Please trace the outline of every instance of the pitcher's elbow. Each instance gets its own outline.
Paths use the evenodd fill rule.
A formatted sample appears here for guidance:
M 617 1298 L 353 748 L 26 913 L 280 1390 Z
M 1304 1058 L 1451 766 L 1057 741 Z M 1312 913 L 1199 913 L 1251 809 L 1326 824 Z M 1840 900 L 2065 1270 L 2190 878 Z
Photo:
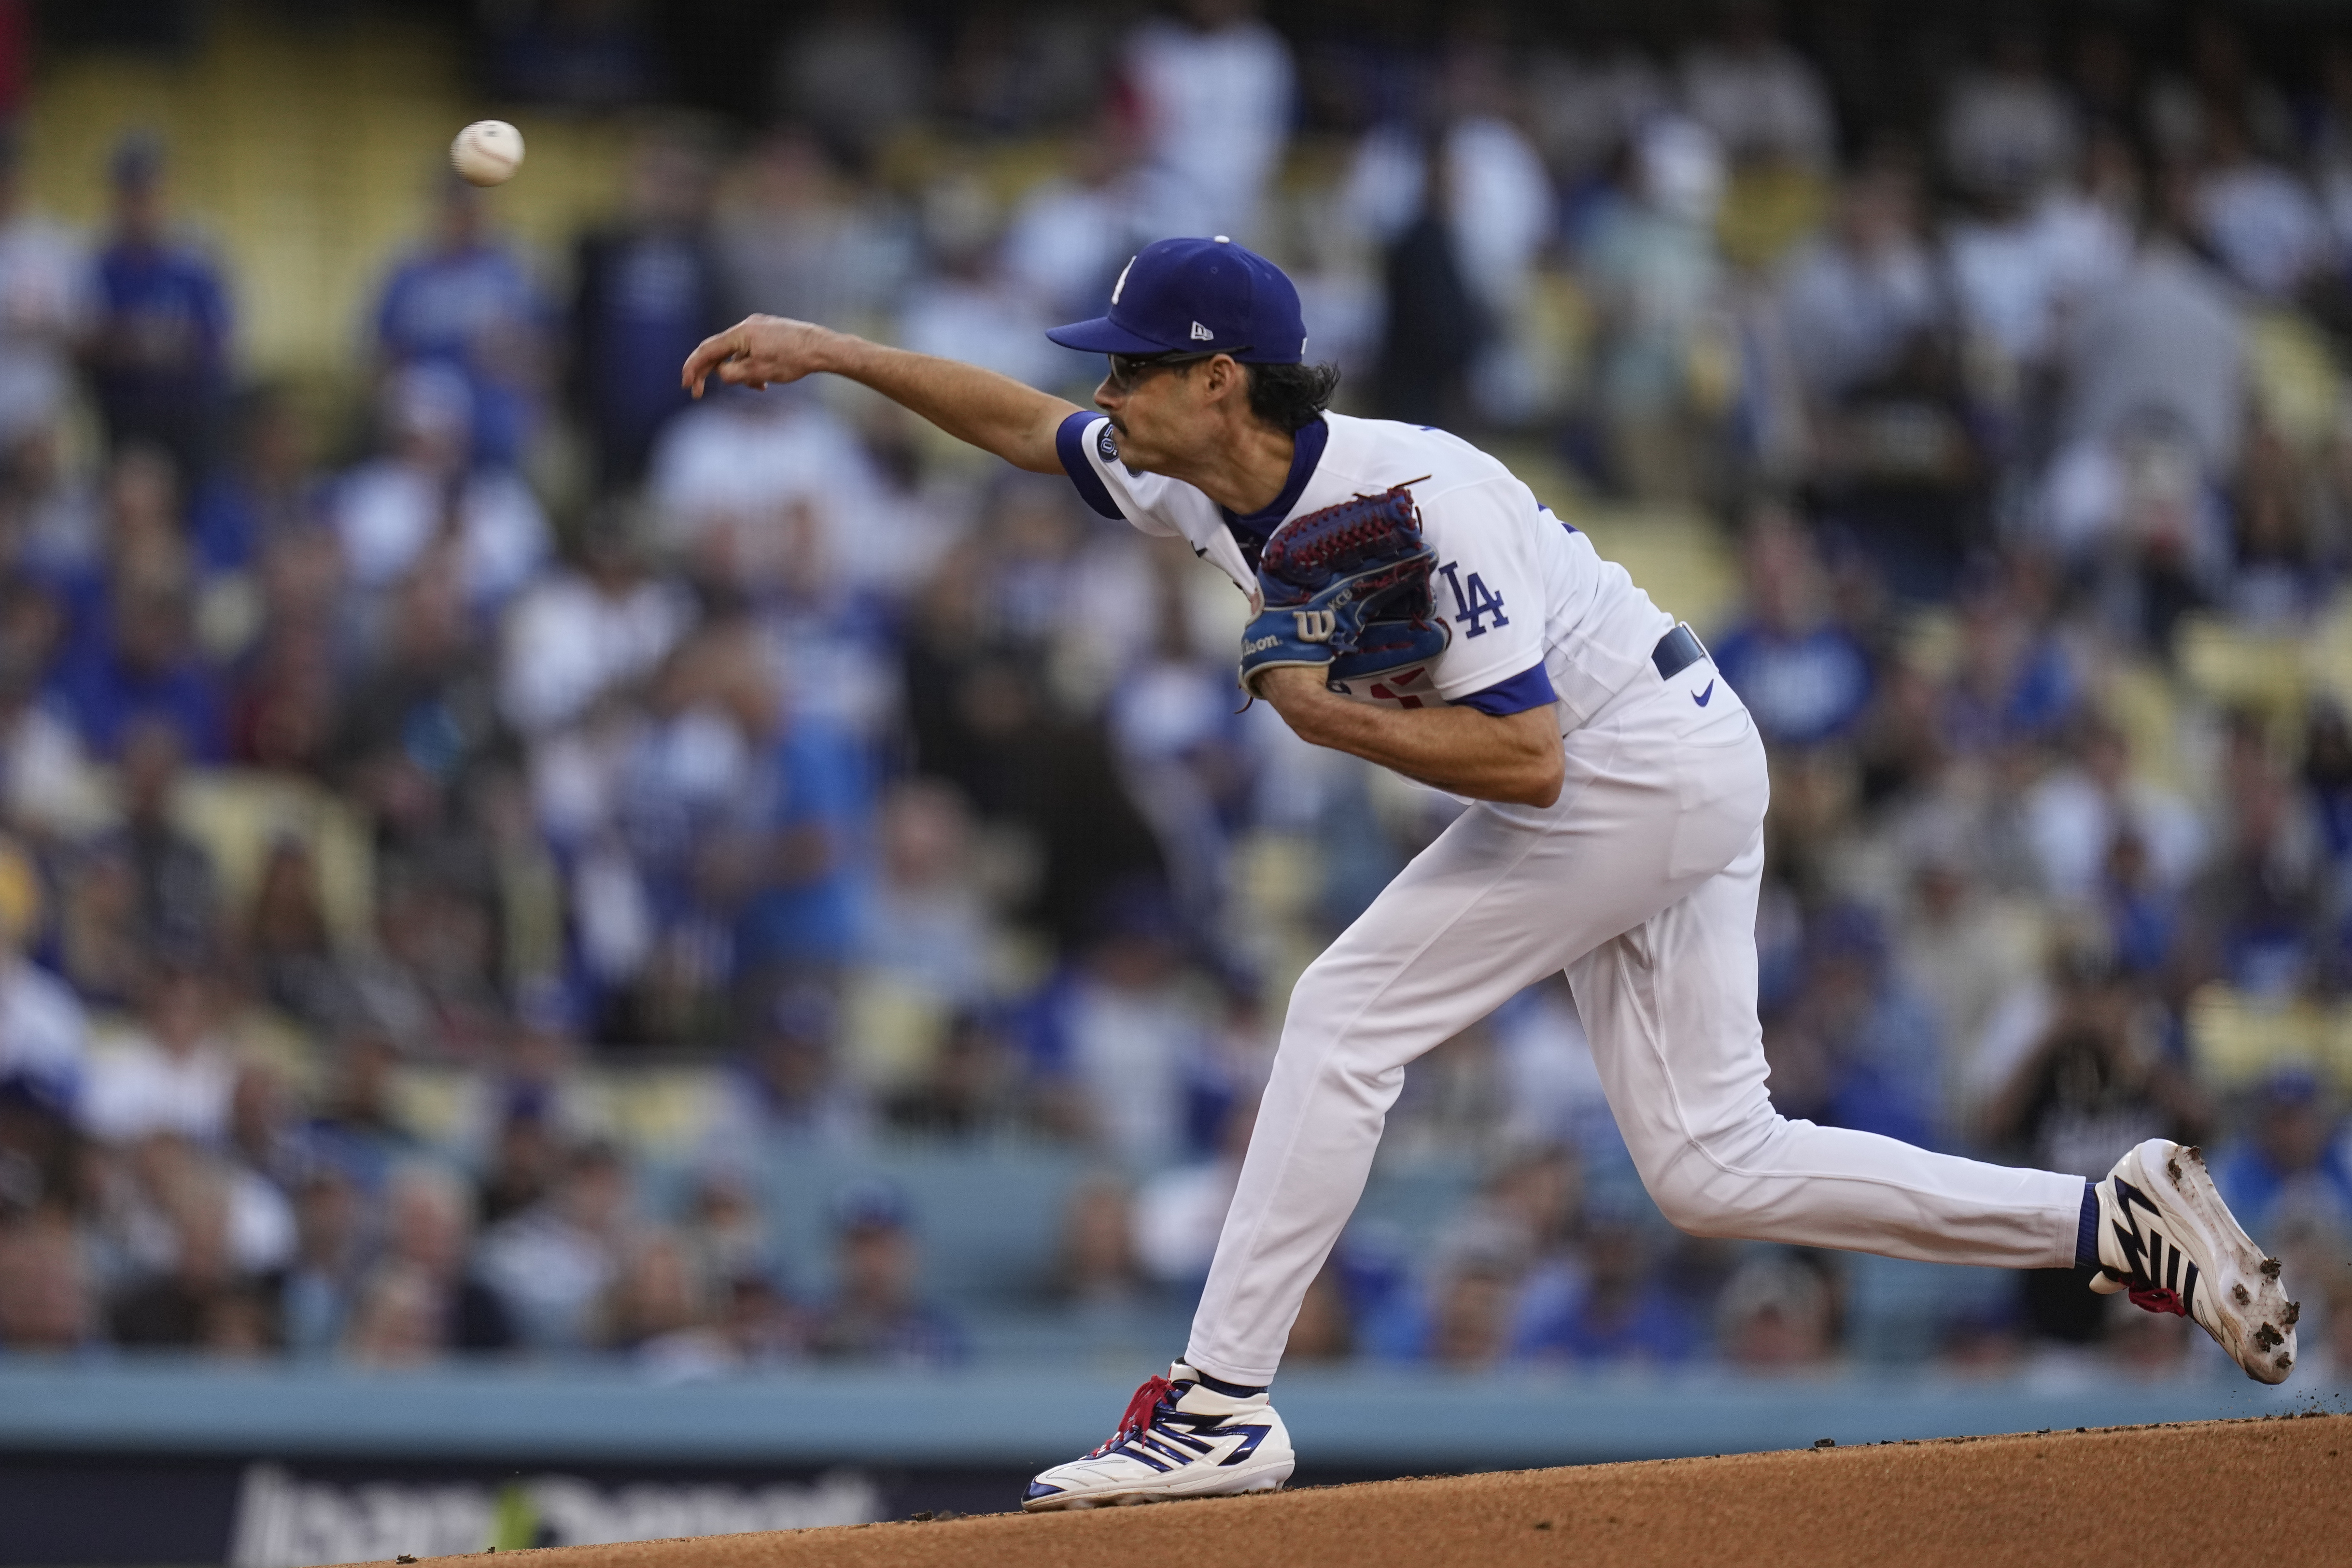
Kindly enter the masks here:
M 1555 749 L 1548 757 L 1535 763 L 1529 770 L 1523 791 L 1519 797 L 1520 803 L 1540 809 L 1550 807 L 1557 803 L 1564 786 L 1564 759 Z

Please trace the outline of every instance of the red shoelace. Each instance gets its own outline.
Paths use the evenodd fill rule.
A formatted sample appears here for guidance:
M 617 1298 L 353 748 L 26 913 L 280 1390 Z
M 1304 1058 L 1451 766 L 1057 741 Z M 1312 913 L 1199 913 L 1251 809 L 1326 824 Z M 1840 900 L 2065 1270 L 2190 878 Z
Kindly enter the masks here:
M 2131 1289 L 2126 1294 L 2133 1304 L 2149 1311 L 2168 1313 L 2187 1317 L 2191 1314 L 2179 1294 L 2173 1289 L 2162 1288 Z
M 1165 1377 L 1155 1375 L 1139 1386 L 1132 1397 L 1113 1436 L 1094 1452 L 1097 1458 L 1150 1426 L 1156 1408 L 1162 1399 L 1172 1398 L 1176 1386 Z

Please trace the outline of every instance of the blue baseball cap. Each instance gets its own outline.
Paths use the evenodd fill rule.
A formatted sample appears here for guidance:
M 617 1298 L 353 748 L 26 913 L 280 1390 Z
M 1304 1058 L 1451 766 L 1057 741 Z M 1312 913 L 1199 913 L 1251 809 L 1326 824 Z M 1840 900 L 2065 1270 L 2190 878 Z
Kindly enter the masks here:
M 1048 331 L 1051 341 L 1076 351 L 1131 355 L 1224 352 L 1247 363 L 1298 363 L 1304 361 L 1307 336 L 1297 290 L 1279 267 L 1224 237 L 1162 239 L 1137 253 L 1118 277 L 1107 315 Z

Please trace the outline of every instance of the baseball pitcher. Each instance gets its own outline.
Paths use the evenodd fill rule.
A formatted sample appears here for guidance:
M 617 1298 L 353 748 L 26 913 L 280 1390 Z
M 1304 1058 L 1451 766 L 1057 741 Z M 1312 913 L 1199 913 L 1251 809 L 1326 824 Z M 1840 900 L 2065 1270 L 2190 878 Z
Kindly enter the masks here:
M 1406 1065 L 1550 972 L 1566 971 L 1611 1105 L 1649 1194 L 1686 1232 L 2021 1269 L 2090 1266 L 2095 1287 L 2198 1321 L 2258 1381 L 2279 1383 L 2293 1366 L 2296 1314 L 2278 1274 L 2222 1205 L 2198 1151 L 2157 1139 L 2133 1149 L 2104 1180 L 1990 1165 L 1778 1115 L 1767 1093 L 1754 937 L 1769 786 L 1758 730 L 1698 641 L 1493 458 L 1444 431 L 1327 413 L 1337 372 L 1309 363 L 1298 293 L 1279 268 L 1220 237 L 1161 240 L 1132 258 L 1101 317 L 1052 331 L 1055 342 L 1109 357 L 1092 413 L 978 367 L 891 349 L 808 323 L 756 316 L 701 344 L 683 369 L 698 395 L 707 376 L 753 388 L 828 372 L 868 385 L 959 437 L 1032 471 L 1065 473 L 1094 510 L 1158 535 L 1180 535 L 1251 598 L 1238 677 L 1303 739 L 1372 761 L 1470 803 L 1300 977 L 1183 1360 L 1140 1387 L 1108 1442 L 1036 1478 L 1024 1506 L 1048 1510 L 1270 1489 L 1289 1478 L 1295 1455 L 1267 1393 L 1300 1302 L 1358 1201 Z

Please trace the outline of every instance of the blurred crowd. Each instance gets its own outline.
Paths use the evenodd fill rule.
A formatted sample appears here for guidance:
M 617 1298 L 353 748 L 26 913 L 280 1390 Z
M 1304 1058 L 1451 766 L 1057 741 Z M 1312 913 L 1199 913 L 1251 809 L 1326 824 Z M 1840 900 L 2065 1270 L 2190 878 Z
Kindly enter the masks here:
M 2305 1344 L 2352 1370 L 2352 1158 L 2326 1051 L 2210 1071 L 2198 1022 L 2216 1007 L 2318 1019 L 2352 1053 L 2352 669 L 2302 679 L 2299 649 L 2352 650 L 2343 582 L 2352 540 L 2352 35 L 2248 38 L 2218 12 L 2126 27 L 2097 11 L 2000 11 L 1908 39 L 1796 30 L 1769 5 L 1735 0 L 1664 36 L 1540 32 L 1477 10 L 1419 39 L 1273 26 L 1235 0 L 1199 0 L 1164 16 L 990 9 L 951 25 L 845 5 L 782 33 L 757 121 L 647 112 L 612 217 L 553 257 L 510 243 L 484 193 L 439 186 L 430 229 L 387 264 L 346 388 L 257 382 L 240 370 L 235 287 L 173 200 L 172 148 L 134 132 L 114 152 L 105 227 L 76 234 L 28 208 L 0 169 L 0 1348 L 63 1354 L 152 1346 L 409 1365 L 457 1352 L 631 1355 L 664 1376 L 817 1358 L 937 1365 L 973 1354 L 980 1303 L 926 1265 L 908 1191 L 846 1173 L 950 1146 L 1086 1173 L 1006 1225 L 1052 1234 L 1018 1310 L 1179 1313 L 1205 1269 L 1292 974 L 1456 808 L 1234 710 L 1238 597 L 1184 552 L 1091 515 L 1064 483 L 977 462 L 887 405 L 836 385 L 683 396 L 677 366 L 702 336 L 754 310 L 829 321 L 1086 398 L 1099 366 L 1045 342 L 1044 326 L 1095 312 L 1135 247 L 1169 233 L 1233 233 L 1290 267 L 1347 410 L 1458 428 L 1562 487 L 1552 505 L 1619 523 L 1702 514 L 1741 592 L 1707 641 L 1770 740 L 1776 775 L 1759 952 L 1773 1097 L 1784 1113 L 2088 1176 L 2147 1135 L 2206 1142 L 2232 1200 L 2305 1292 Z M 1856 1360 L 2172 1373 L 2196 1351 L 2179 1321 L 2115 1312 L 2071 1273 L 1916 1281 L 1865 1260 L 1690 1241 L 1665 1229 L 1625 1164 L 1564 983 L 1549 981 L 1412 1069 L 1382 1170 L 1470 1173 L 1440 1215 L 1349 1232 L 1293 1335 L 1298 1359 L 1820 1368 Z M 643 112 L 676 74 L 635 8 L 512 5 L 477 41 L 485 76 L 523 102 Z M 784 1247 L 770 1210 L 774 1152 L 825 1172 L 820 1231 Z M 684 1131 L 639 1137 L 631 1084 L 688 1082 Z M 2232 698 L 2191 677 L 2215 646 L 2272 671 Z

